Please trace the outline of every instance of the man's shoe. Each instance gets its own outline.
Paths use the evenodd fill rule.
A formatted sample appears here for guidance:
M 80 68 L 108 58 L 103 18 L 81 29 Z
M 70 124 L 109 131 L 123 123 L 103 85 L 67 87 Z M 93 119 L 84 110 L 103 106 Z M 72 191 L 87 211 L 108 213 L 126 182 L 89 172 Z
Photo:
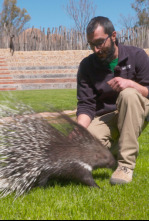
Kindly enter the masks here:
M 110 178 L 110 182 L 112 185 L 121 184 L 126 184 L 131 182 L 132 180 L 133 174 L 133 170 L 130 169 L 124 166 L 118 166 L 118 168 L 116 170 L 112 175 L 111 180 Z

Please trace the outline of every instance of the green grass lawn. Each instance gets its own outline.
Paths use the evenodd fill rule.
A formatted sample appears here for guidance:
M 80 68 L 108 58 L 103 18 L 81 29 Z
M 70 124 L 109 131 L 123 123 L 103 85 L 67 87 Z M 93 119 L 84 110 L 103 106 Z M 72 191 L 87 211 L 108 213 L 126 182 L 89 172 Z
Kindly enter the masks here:
M 46 220 L 103 220 L 149 220 L 149 125 L 144 131 L 139 139 L 140 147 L 140 151 L 136 166 L 132 183 L 122 186 L 111 186 L 109 183 L 109 179 L 113 171 L 109 169 L 99 169 L 93 172 L 94 179 L 101 188 L 102 189 L 91 189 L 85 186 L 71 182 L 62 182 L 54 181 L 45 188 L 36 188 L 32 190 L 27 194 L 19 198 L 14 201 L 14 196 L 12 195 L 0 200 L 0 220 L 20 220 L 24 219 L 29 220 Z M 48 111 L 48 105 L 51 104 L 61 109 L 76 109 L 76 90 L 50 90 L 48 91 L 34 91 L 14 92 L 12 93 L 16 100 L 21 100 L 26 104 L 30 104 L 36 112 L 41 112 Z M 4 97 L 4 92 L 0 94 L 0 100 L 3 101 Z
M 49 111 L 50 113 L 51 108 L 53 108 L 63 110 L 74 110 L 76 107 L 77 102 L 76 95 L 76 90 L 35 90 L 33 91 L 22 91 L 4 92 L 0 92 L 0 99 L 1 103 L 3 101 L 9 100 L 14 103 L 20 101 L 27 105 L 31 106 L 33 109 L 35 111 L 39 113 L 40 112 L 45 112 Z

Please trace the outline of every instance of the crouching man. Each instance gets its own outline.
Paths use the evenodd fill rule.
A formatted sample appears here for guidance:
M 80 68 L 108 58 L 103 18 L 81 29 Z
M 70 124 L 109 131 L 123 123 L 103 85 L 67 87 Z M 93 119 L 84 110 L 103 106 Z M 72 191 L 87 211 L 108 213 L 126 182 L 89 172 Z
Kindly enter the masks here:
M 81 62 L 78 72 L 77 83 L 77 95 L 78 99 L 77 116 L 77 122 L 88 130 L 102 142 L 105 147 L 118 150 L 117 153 L 117 160 L 118 166 L 116 170 L 112 175 L 110 180 L 111 184 L 122 184 L 131 182 L 133 177 L 133 173 L 136 163 L 137 156 L 139 150 L 138 139 L 146 123 L 147 118 L 149 114 L 149 58 L 143 50 L 136 47 L 123 45 L 117 42 L 116 33 L 113 25 L 109 19 L 105 17 L 100 16 L 92 19 L 88 25 L 87 32 L 88 45 L 95 52 Z

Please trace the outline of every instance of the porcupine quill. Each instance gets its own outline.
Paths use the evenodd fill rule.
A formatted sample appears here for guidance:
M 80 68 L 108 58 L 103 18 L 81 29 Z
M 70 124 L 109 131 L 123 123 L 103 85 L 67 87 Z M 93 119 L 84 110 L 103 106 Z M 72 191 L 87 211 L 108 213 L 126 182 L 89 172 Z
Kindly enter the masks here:
M 1 197 L 4 197 L 11 193 L 16 192 L 16 198 L 36 186 L 43 186 L 47 184 L 48 180 L 52 180 L 56 178 L 75 180 L 92 187 L 98 187 L 92 176 L 92 170 L 101 167 L 101 168 L 106 167 L 110 168 L 114 166 L 115 161 L 110 151 L 104 148 L 99 141 L 95 138 L 85 129 L 72 120 L 70 117 L 59 113 L 59 116 L 50 123 L 46 120 L 35 116 L 35 112 L 30 108 L 21 105 L 15 106 L 15 109 L 6 107 L 5 105 L 0 105 L 0 118 L 1 116 L 0 125 L 0 187 Z M 23 113 L 20 114 L 20 108 Z

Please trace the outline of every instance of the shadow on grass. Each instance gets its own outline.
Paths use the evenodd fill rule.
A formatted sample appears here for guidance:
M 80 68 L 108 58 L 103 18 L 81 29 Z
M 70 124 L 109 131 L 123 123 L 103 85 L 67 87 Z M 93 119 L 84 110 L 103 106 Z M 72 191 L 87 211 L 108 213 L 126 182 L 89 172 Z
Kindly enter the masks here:
M 42 188 L 46 189 L 50 187 L 54 187 L 57 186 L 62 187 L 66 187 L 72 185 L 80 186 L 80 185 L 88 187 L 90 187 L 76 180 L 66 179 L 55 178 L 53 179 L 48 181 L 46 185 Z M 96 180 L 94 179 L 99 179 L 100 181 L 110 179 L 110 176 L 108 172 L 103 172 L 105 173 L 101 172 L 103 173 L 93 174 L 93 179 Z
M 98 179 L 103 180 L 111 178 L 110 177 L 109 173 L 107 172 L 103 172 L 105 173 L 95 174 L 93 176 L 94 179 Z
M 39 189 L 48 190 L 50 188 L 57 188 L 55 187 L 62 188 L 66 188 L 72 186 L 77 188 L 78 187 L 84 187 L 88 188 L 88 190 L 94 189 L 98 189 L 98 188 L 92 187 L 91 187 L 80 182 L 79 181 L 67 179 L 53 178 L 53 179 L 48 181 L 45 186 L 43 186 L 35 185 L 28 193 L 28 191 L 23 194 L 22 196 L 28 195 L 30 193 L 37 192 L 35 191 Z M 105 171 L 101 173 L 94 172 L 93 177 L 94 180 L 96 180 L 95 183 L 98 179 L 101 182 L 108 179 L 109 181 L 110 176 L 108 172 Z M 15 197 L 15 193 L 12 193 L 11 196 L 14 197 Z M 99 184 L 99 190 L 101 188 Z

